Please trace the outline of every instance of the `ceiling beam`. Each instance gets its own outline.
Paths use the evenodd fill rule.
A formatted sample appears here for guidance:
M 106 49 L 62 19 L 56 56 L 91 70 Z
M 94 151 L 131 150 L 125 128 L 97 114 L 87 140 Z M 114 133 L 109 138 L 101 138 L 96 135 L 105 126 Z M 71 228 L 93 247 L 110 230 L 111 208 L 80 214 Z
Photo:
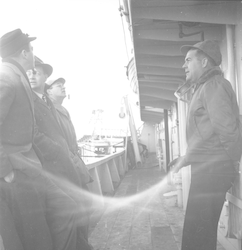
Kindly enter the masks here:
M 181 67 L 180 69 L 160 67 L 152 66 L 143 66 L 137 65 L 137 73 L 140 74 L 157 75 L 163 75 L 180 76 L 185 76 L 185 73 L 183 69 Z
M 164 89 L 169 90 L 176 91 L 179 86 L 178 84 L 163 82 L 155 82 L 143 81 L 139 81 L 139 87 L 147 87 L 151 88 Z
M 142 45 L 146 46 L 144 45 L 160 46 L 164 47 L 165 46 L 172 46 L 170 45 L 178 46 L 178 50 L 180 47 L 180 46 L 188 44 L 188 45 L 192 45 L 195 43 L 192 41 L 184 41 L 186 40 L 179 41 L 181 40 L 177 41 L 169 41 L 163 40 L 165 41 L 161 40 L 150 40 L 152 39 L 147 40 L 138 39 L 134 41 L 136 42 L 135 43 L 136 47 L 138 45 Z
M 193 22 L 215 23 L 218 24 L 236 24 L 236 10 L 241 1 L 227 1 L 222 3 L 218 0 L 217 3 L 209 3 L 209 1 L 203 1 L 197 2 L 197 4 L 193 1 L 188 2 L 186 5 L 175 5 L 173 6 L 169 3 L 173 1 L 165 2 L 163 1 L 164 4 L 161 6 L 147 7 L 147 5 L 144 7 L 139 7 L 132 5 L 131 10 L 132 8 L 132 18 L 134 23 L 135 18 L 149 19 L 166 20 Z M 131 0 L 131 5 L 133 1 Z M 176 1 L 179 3 L 180 1 Z
M 136 50 L 136 64 L 139 65 L 155 66 L 173 68 L 177 68 L 181 69 L 183 64 L 184 64 L 184 58 L 186 58 L 182 55 L 183 56 L 158 56 L 152 55 L 154 56 L 148 55 L 139 55 Z
M 134 48 L 135 54 L 140 55 L 146 55 L 167 56 L 183 56 L 180 50 L 181 46 L 186 45 L 193 45 L 201 40 L 193 41 L 184 41 L 186 40 L 178 41 L 170 41 L 156 40 L 152 40 L 140 39 L 136 38 L 134 42 Z
M 148 75 L 143 75 L 141 78 L 141 74 L 140 76 L 139 74 L 138 81 L 144 81 L 155 82 L 159 82 L 174 83 L 180 85 L 178 84 L 183 84 L 185 80 L 185 75 L 181 77 L 167 76 Z
M 183 5 L 200 4 L 204 4 L 206 1 L 212 4 L 217 3 L 218 3 L 218 0 L 161 0 L 163 1 L 157 0 L 148 0 L 150 1 L 144 0 L 132 0 L 132 5 L 138 7 L 154 7 L 167 5 L 171 6 L 175 6 L 179 5 L 179 6 Z M 226 2 L 226 0 L 220 0 L 221 4 L 223 2 Z M 230 0 L 230 2 L 236 2 L 236 0 Z
M 148 101 L 165 101 L 163 100 L 158 97 L 145 96 L 141 95 L 143 96 L 140 96 L 140 101 L 145 101 L 143 102 Z
M 141 99 L 140 101 L 140 105 L 143 106 L 150 106 L 156 108 L 169 109 L 172 105 L 174 102 L 166 100 L 158 100 L 158 101 L 153 98 L 154 99 L 150 101 L 146 101 Z
M 133 32 L 134 36 L 134 39 L 150 39 L 155 40 L 176 41 L 193 41 L 195 44 L 197 41 L 201 41 L 201 34 L 198 34 L 181 38 L 179 36 L 179 27 L 177 23 L 177 28 L 173 28 L 169 29 L 167 28 L 161 29 L 163 28 L 157 29 L 142 29 L 142 26 L 134 28 Z M 204 31 L 204 35 L 205 39 L 218 40 L 219 42 L 222 38 L 222 28 L 220 27 L 209 27 L 205 26 L 207 27 L 191 28 L 187 29 L 187 31 L 183 33 L 191 33 L 200 31 Z
M 163 117 L 163 110 L 160 112 L 150 110 L 146 109 L 141 109 L 142 113 L 144 114 L 155 115 L 153 116 Z
M 135 53 L 138 54 L 142 54 L 146 55 L 147 54 L 152 55 L 169 56 L 179 56 L 181 55 L 180 48 L 182 46 L 176 45 L 165 45 L 167 46 L 161 45 L 147 45 L 137 44 L 135 47 Z M 137 39 L 135 42 L 136 45 L 137 41 Z M 143 41 L 144 40 L 138 39 L 139 40 Z
M 177 100 L 177 99 L 174 95 L 174 91 L 165 90 L 153 89 L 146 87 L 144 87 L 140 86 L 139 91 L 140 96 L 147 96 L 154 97 L 166 100 L 168 100 L 176 102 Z

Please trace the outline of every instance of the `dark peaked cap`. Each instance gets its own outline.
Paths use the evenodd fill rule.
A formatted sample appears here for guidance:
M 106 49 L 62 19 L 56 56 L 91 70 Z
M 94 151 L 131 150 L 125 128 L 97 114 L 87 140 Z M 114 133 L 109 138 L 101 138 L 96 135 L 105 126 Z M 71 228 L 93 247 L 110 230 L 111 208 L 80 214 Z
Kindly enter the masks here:
M 23 47 L 27 44 L 36 39 L 36 37 L 29 37 L 29 35 L 22 32 L 21 29 L 17 29 L 7 33 L 0 38 L 0 56 L 3 58 L 5 58 L 12 55 Z
M 36 56 L 35 57 L 35 67 L 41 67 L 48 76 L 48 77 L 52 74 L 53 70 L 52 66 L 48 64 L 45 64 L 41 59 Z

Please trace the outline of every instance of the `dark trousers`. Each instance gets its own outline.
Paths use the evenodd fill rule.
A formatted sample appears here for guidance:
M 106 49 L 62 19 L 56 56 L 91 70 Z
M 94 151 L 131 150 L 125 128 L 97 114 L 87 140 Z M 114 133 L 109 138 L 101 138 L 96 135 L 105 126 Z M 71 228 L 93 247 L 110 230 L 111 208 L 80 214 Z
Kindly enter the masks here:
M 15 169 L 15 180 L 11 183 L 6 183 L 2 178 L 0 181 L 0 198 L 5 201 L 6 209 L 0 209 L 0 219 L 6 214 L 4 224 L 1 224 L 1 231 L 10 230 L 13 234 L 3 234 L 3 243 L 6 249 L 15 249 L 9 247 L 12 241 L 16 241 L 11 237 L 17 233 L 22 245 L 17 249 L 34 250 L 73 250 L 77 249 L 77 243 L 76 216 L 73 211 L 76 210 L 77 203 L 45 176 L 40 174 L 36 177 L 30 177 L 22 172 Z M 18 240 L 15 244 L 19 244 Z
M 215 163 L 208 162 L 204 163 L 196 163 L 191 165 L 191 183 L 183 228 L 182 245 L 181 250 L 216 250 L 217 238 L 217 231 L 218 223 L 223 205 L 224 204 L 226 192 L 230 189 L 236 176 L 236 172 L 232 162 L 217 162 Z
M 24 250 L 22 243 L 20 239 L 17 231 L 15 227 L 14 219 L 10 210 L 7 204 L 6 204 L 5 200 L 1 199 L 0 200 L 0 234 L 1 238 L 0 249 L 22 250 Z M 50 241 L 50 245 L 51 247 L 51 243 Z M 48 226 L 47 229 L 48 231 Z
M 76 206 L 69 207 L 69 211 L 73 214 L 74 214 L 76 219 L 75 221 L 77 229 L 77 249 L 80 250 L 90 250 L 91 248 L 88 242 L 89 217 L 89 212 L 91 204 L 91 199 L 89 193 L 86 193 L 87 190 L 88 192 L 88 188 L 85 184 L 84 187 L 80 184 L 81 185 L 76 185 L 74 180 L 71 181 L 64 177 L 55 175 L 49 171 L 45 173 L 49 176 L 47 177 L 52 180 L 55 185 L 61 189 L 66 194 L 76 203 Z
M 77 187 L 73 186 L 74 188 L 75 189 L 66 190 L 66 189 L 62 187 L 64 191 L 66 191 L 76 202 L 78 206 L 76 211 L 72 211 L 76 214 L 77 234 L 77 249 L 80 250 L 91 250 L 91 247 L 88 242 L 88 236 L 90 217 L 91 197 L 89 197 L 89 193 L 84 193 L 89 190 L 82 187 Z M 86 188 L 88 187 L 85 184 Z

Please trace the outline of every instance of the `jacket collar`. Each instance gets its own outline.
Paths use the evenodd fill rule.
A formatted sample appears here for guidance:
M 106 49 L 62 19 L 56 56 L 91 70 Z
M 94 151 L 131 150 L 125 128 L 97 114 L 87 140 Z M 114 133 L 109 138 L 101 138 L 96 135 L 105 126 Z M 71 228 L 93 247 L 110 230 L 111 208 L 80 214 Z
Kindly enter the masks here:
M 2 61 L 4 66 L 10 68 L 14 73 L 20 77 L 20 81 L 24 88 L 28 97 L 33 114 L 34 116 L 34 109 L 33 98 L 32 91 L 27 75 L 24 70 L 22 66 L 19 63 L 12 59 L 5 59 Z
M 34 91 L 32 91 L 33 95 L 33 101 L 36 102 L 37 102 L 44 106 L 45 108 L 53 110 L 52 109 L 51 100 L 47 97 L 49 96 L 46 96 L 47 102 L 46 104 L 45 100 L 44 102 L 41 97 L 37 95 L 38 94 Z
M 33 99 L 34 101 L 38 101 L 40 99 L 36 93 L 32 90 L 33 95 Z
M 198 89 L 200 85 L 205 83 L 206 82 L 214 76 L 219 75 L 223 75 L 223 73 L 220 68 L 221 67 L 216 66 L 218 67 L 212 67 L 214 68 L 210 69 L 202 74 L 202 75 L 199 79 L 196 85 L 195 86 L 194 92 Z
M 26 73 L 21 65 L 16 61 L 10 58 L 6 59 L 3 59 L 2 62 L 4 62 L 12 64 L 18 68 L 21 72 L 29 84 L 29 80 Z
M 199 83 L 201 84 L 206 82 L 209 79 L 216 75 L 223 75 L 223 74 L 220 68 L 219 67 L 215 67 L 211 69 L 203 73 L 203 74 L 200 78 L 198 82 Z

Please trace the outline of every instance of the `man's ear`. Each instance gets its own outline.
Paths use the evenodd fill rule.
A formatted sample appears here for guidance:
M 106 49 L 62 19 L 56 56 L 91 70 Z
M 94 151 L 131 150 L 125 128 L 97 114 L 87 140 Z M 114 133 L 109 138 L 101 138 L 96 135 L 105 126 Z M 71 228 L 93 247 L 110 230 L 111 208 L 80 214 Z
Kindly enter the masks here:
M 46 74 L 44 74 L 45 78 L 45 83 L 47 81 L 48 77 L 48 75 Z
M 27 51 L 26 50 L 22 50 L 21 54 L 23 58 L 26 58 L 27 56 Z
M 208 64 L 208 58 L 204 57 L 202 60 L 202 67 L 205 68 Z

